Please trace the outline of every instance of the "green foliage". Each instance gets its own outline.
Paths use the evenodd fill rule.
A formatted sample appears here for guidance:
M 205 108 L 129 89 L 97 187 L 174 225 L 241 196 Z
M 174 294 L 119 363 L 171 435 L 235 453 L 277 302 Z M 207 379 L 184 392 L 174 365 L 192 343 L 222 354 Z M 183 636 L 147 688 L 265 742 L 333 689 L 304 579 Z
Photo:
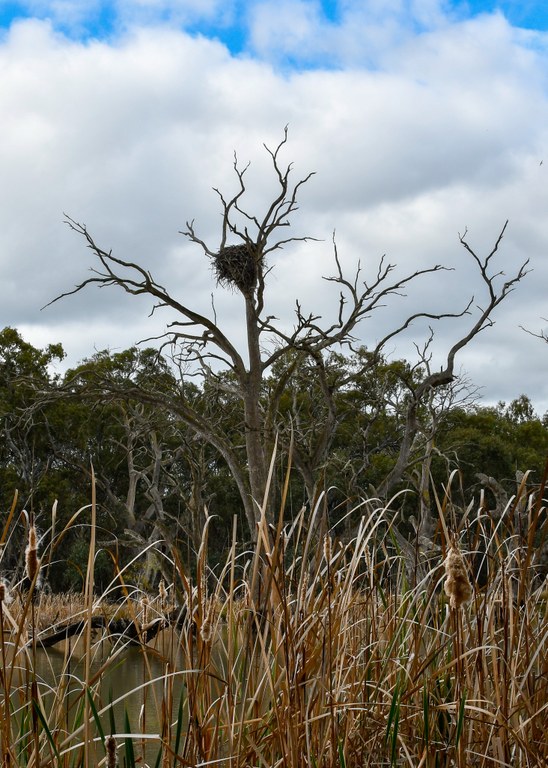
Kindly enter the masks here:
M 9 499 L 18 488 L 22 506 L 33 512 L 43 539 L 41 546 L 46 549 L 89 498 L 92 463 L 97 484 L 99 553 L 96 566 L 99 583 L 106 584 L 115 572 L 152 541 L 165 552 L 175 543 L 187 564 L 199 546 L 206 510 L 214 519 L 209 541 L 212 558 L 220 560 L 229 545 L 234 515 L 239 517 L 239 540 L 250 540 L 241 511 L 241 495 L 225 459 L 188 420 L 187 407 L 206 422 L 214 420 L 236 456 L 245 464 L 244 415 L 229 372 L 197 384 L 176 375 L 176 370 L 156 350 L 132 348 L 116 354 L 103 350 L 61 376 L 53 368 L 64 356 L 59 344 L 40 350 L 25 342 L 15 329 L 7 328 L 0 333 L 0 494 Z M 349 356 L 333 352 L 314 360 L 296 351 L 279 359 L 264 384 L 265 446 L 270 451 L 277 436 L 279 457 L 270 494 L 282 494 L 286 466 L 291 463 L 285 514 L 289 522 L 303 505 L 313 505 L 323 489 L 329 489 L 326 513 L 335 521 L 360 498 L 374 495 L 398 459 L 411 391 L 425 373 L 418 367 L 413 369 L 404 361 L 387 362 L 362 348 Z M 548 428 L 536 415 L 529 399 L 523 394 L 510 403 L 495 407 L 437 402 L 423 404 L 417 414 L 419 430 L 414 441 L 408 470 L 398 487 L 416 486 L 425 457 L 430 454 L 432 475 L 439 487 L 454 468 L 460 469 L 465 499 L 478 492 L 478 471 L 495 478 L 514 494 L 516 470 L 529 471 L 532 483 L 541 481 L 548 453 Z M 87 558 L 79 524 L 86 525 L 87 512 L 78 512 L 78 521 L 56 541 L 47 576 L 54 590 L 80 588 Z M 21 577 L 22 549 L 13 541 L 4 553 L 4 567 L 16 577 Z M 160 577 L 159 566 L 167 560 L 150 558 L 138 571 L 153 585 Z M 399 501 L 416 515 L 416 496 L 407 492 Z M 24 536 L 23 521 L 17 521 L 16 536 Z M 358 521 L 348 517 L 345 525 L 349 530 Z
M 437 439 L 437 447 L 449 460 L 452 467 L 458 467 L 463 475 L 465 488 L 472 489 L 477 483 L 477 472 L 491 476 L 506 485 L 509 492 L 515 493 L 516 471 L 524 472 L 530 470 L 532 481 L 538 483 L 542 480 L 548 454 L 548 429 L 529 407 L 523 410 L 523 402 L 529 402 L 525 396 L 521 396 L 508 407 L 475 407 L 467 409 L 457 408 L 450 410 L 443 419 Z M 447 462 L 437 461 L 437 476 L 447 474 Z M 529 413 L 530 417 L 516 417 L 516 413 Z

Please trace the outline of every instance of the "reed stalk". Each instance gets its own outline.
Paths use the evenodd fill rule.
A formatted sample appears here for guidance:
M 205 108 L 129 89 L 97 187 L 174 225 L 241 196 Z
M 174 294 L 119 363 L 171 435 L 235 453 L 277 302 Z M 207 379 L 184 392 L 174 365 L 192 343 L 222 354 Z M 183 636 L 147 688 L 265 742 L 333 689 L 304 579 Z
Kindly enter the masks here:
M 84 605 L 86 613 L 86 620 L 84 634 L 84 650 L 85 668 L 84 687 L 87 694 L 91 694 L 92 629 L 92 622 L 94 603 L 94 573 L 96 542 L 97 510 L 95 477 L 93 465 L 91 465 L 91 507 L 90 540 L 84 592 Z M 94 757 L 92 750 L 90 700 L 89 695 L 84 695 L 84 768 L 91 768 Z
M 103 765 L 114 766 L 118 747 L 128 768 L 140 765 L 245 768 L 252 766 L 295 768 L 375 768 L 383 766 L 537 768 L 548 761 L 546 730 L 548 719 L 548 596 L 534 572 L 536 537 L 511 535 L 480 506 L 458 509 L 447 492 L 438 502 L 439 534 L 420 579 L 412 584 L 404 553 L 391 533 L 394 522 L 393 505 L 370 500 L 356 511 L 363 516 L 355 538 L 342 542 L 324 517 L 324 495 L 310 513 L 301 509 L 290 523 L 285 522 L 285 501 L 273 529 L 263 519 L 254 552 L 239 551 L 236 517 L 227 560 L 216 568 L 209 567 L 208 532 L 214 518 L 207 518 L 195 564 L 183 564 L 177 547 L 172 552 L 173 583 L 163 584 L 158 597 L 126 582 L 127 567 L 121 568 L 116 579 L 124 585 L 125 599 L 117 605 L 108 602 L 111 584 L 100 597 L 94 594 L 93 566 L 96 548 L 96 492 L 91 493 L 90 549 L 84 595 L 42 599 L 33 607 L 30 601 L 0 602 L 0 620 L 5 631 L 0 640 L 0 679 L 4 688 L 1 731 L 5 768 L 74 768 L 97 765 L 95 742 L 104 743 Z M 110 671 L 129 654 L 129 631 L 107 641 L 108 628 L 101 628 L 105 659 L 94 667 L 93 623 L 101 610 L 106 617 L 124 615 L 144 659 L 138 685 L 107 702 Z M 68 622 L 79 626 L 73 645 L 66 644 L 61 684 L 47 683 L 38 665 L 39 641 L 48 635 L 47 612 L 58 614 L 64 603 Z M 120 709 L 139 696 L 142 703 L 141 718 L 127 715 L 120 731 Z M 530 500 L 527 514 L 539 533 L 544 525 L 543 507 Z M 18 682 L 18 670 L 28 668 L 35 677 L 35 687 Z M 75 647 L 82 648 L 83 678 L 76 680 Z M 164 624 L 163 634 L 151 640 L 155 617 Z M 27 616 L 35 643 L 26 647 Z M 481 583 L 470 564 L 482 562 Z
M 1 664 L 0 675 L 0 684 L 4 693 L 1 710 L 1 739 L 0 746 L 2 757 L 2 764 L 3 768 L 9 768 L 14 761 L 12 752 L 11 735 L 11 711 L 9 689 L 7 685 L 6 672 L 7 667 L 6 658 L 6 650 L 4 640 L 4 604 L 7 604 L 9 600 L 9 592 L 7 583 L 3 580 L 0 580 L 0 660 Z

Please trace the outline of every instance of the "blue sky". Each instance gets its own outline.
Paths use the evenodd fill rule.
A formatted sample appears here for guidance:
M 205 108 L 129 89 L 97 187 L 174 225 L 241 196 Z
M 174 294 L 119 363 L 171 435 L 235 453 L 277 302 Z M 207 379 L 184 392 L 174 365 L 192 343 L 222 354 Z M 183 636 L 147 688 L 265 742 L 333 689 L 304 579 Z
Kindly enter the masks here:
M 544 2 L 540 2 L 537 0 L 530 0 L 503 2 L 488 2 L 477 0 L 467 4 L 473 14 L 484 12 L 492 12 L 498 9 L 505 15 L 511 24 L 535 30 L 546 30 L 548 27 L 548 5 Z
M 263 4 L 254 0 L 235 0 L 221 4 L 217 7 L 215 2 L 205 2 L 202 10 L 196 1 L 152 0 L 146 2 L 93 0 L 0 0 L 0 27 L 7 29 L 16 20 L 33 18 L 51 21 L 57 30 L 74 39 L 112 39 L 127 27 L 128 22 L 142 25 L 165 24 L 222 41 L 232 53 L 257 53 L 250 40 L 250 18 L 256 7 Z M 472 19 L 480 14 L 499 12 L 515 27 L 543 31 L 548 28 L 548 4 L 534 0 L 503 0 L 497 3 L 490 0 L 457 1 L 458 2 L 414 2 L 386 3 L 386 16 L 395 15 L 406 19 L 408 24 L 419 31 L 429 28 L 429 23 L 424 21 L 424 8 L 435 7 L 449 19 Z M 299 0 L 291 4 L 307 8 L 329 25 L 339 26 L 348 14 L 357 8 L 366 9 L 369 4 L 365 2 L 351 2 L 340 0 Z M 284 63 L 330 66 L 333 62 L 329 55 L 311 61 L 301 60 L 293 53 Z M 379 16 L 378 4 L 372 4 L 372 15 Z
M 414 311 L 460 311 L 471 299 L 475 309 L 486 301 L 485 285 L 459 243 L 458 232 L 468 231 L 471 245 L 480 253 L 488 252 L 506 220 L 510 220 L 495 268 L 510 276 L 527 257 L 533 271 L 496 311 L 495 323 L 459 354 L 457 362 L 490 403 L 528 394 L 542 414 L 548 409 L 548 349 L 521 328 L 546 332 L 548 269 L 548 38 L 544 3 L 470 3 L 439 0 L 253 0 L 0 0 L 0 263 L 0 326 L 13 325 L 34 345 L 62 342 L 72 366 L 97 349 L 123 349 L 165 331 L 165 319 L 140 300 L 107 291 L 89 291 L 40 311 L 43 306 L 88 276 L 90 254 L 63 223 L 63 212 L 86 224 L 103 248 L 140 263 L 203 314 L 214 310 L 235 345 L 243 344 L 239 298 L 215 287 L 207 261 L 178 234 L 192 218 L 204 240 L 214 248 L 219 236 L 218 199 L 211 188 L 234 194 L 233 151 L 249 168 L 249 208 L 258 215 L 271 199 L 273 179 L 264 146 L 275 147 L 288 123 L 289 139 L 284 156 L 298 176 L 316 172 L 302 192 L 294 231 L 317 239 L 279 252 L 269 278 L 268 310 L 291 330 L 296 302 L 329 321 L 338 310 L 338 296 L 324 276 L 333 274 L 332 232 L 336 230 L 339 259 L 349 277 L 360 261 L 363 276 L 374 277 L 383 253 L 401 276 L 441 263 L 453 270 L 413 283 L 406 297 L 397 297 L 360 327 L 360 341 L 370 346 Z M 472 317 L 436 324 L 431 365 L 438 368 Z M 395 340 L 387 355 L 413 359 L 429 337 L 429 328 L 416 322 Z

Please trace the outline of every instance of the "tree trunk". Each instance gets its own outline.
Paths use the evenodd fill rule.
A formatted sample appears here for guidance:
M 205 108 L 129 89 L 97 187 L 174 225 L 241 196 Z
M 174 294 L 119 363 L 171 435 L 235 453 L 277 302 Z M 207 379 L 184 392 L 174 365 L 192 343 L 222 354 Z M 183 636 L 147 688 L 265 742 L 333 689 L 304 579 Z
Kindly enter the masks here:
M 401 441 L 397 460 L 395 465 L 388 475 L 377 490 L 378 495 L 385 500 L 402 479 L 406 470 L 409 465 L 409 459 L 418 429 L 417 412 L 418 403 L 416 398 L 413 398 L 408 407 L 405 428 L 403 437 Z
M 261 411 L 260 402 L 262 379 L 262 362 L 260 350 L 258 319 L 254 299 L 250 296 L 245 296 L 249 369 L 246 374 L 246 378 L 242 385 L 244 405 L 245 439 L 251 497 L 252 511 L 251 519 L 248 513 L 248 520 L 251 531 L 252 540 L 256 541 L 260 506 L 263 504 L 266 486 L 266 464 L 264 442 L 264 421 Z

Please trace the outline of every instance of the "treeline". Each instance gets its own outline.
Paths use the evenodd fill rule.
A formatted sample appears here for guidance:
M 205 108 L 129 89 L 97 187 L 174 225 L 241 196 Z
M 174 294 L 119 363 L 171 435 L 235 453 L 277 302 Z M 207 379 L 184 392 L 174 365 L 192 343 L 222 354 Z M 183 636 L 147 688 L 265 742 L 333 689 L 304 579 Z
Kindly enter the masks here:
M 244 413 L 241 401 L 231 389 L 230 374 L 220 374 L 216 381 L 195 383 L 154 349 L 133 348 L 118 353 L 100 352 L 60 376 L 54 367 L 64 356 L 60 344 L 38 349 L 27 343 L 15 329 L 7 328 L 0 332 L 0 485 L 4 522 L 17 489 L 16 522 L 2 551 L 2 571 L 15 579 L 23 569 L 26 518 L 23 509 L 35 519 L 48 565 L 44 574 L 53 590 L 80 588 L 88 553 L 91 484 L 93 470 L 97 494 L 100 549 L 95 566 L 98 584 L 103 586 L 138 554 L 143 552 L 125 574 L 151 587 L 162 573 L 169 578 L 170 554 L 174 545 L 187 563 L 200 542 L 207 513 L 215 518 L 209 529 L 209 547 L 213 557 L 221 557 L 231 541 L 234 515 L 238 516 L 238 539 L 244 545 L 251 537 L 230 466 L 202 432 L 211 422 L 245 461 Z M 310 510 L 319 502 L 330 526 L 344 519 L 337 531 L 343 538 L 357 523 L 359 500 L 377 495 L 401 455 L 401 441 L 406 436 L 407 400 L 423 373 L 402 361 L 363 364 L 368 351 L 362 349 L 350 356 L 330 353 L 319 370 L 305 357 L 297 358 L 260 438 L 275 459 L 270 491 L 273 514 L 277 514 L 283 496 L 287 521 L 306 504 Z M 426 397 L 417 414 L 418 425 L 398 489 L 408 489 L 395 503 L 404 520 L 429 518 L 427 507 L 433 509 L 432 488 L 441 488 L 455 469 L 459 470 L 456 488 L 464 503 L 483 492 L 488 506 L 501 502 L 496 495 L 516 493 L 516 471 L 529 471 L 530 486 L 541 483 L 548 453 L 548 414 L 540 419 L 526 395 L 494 407 L 478 406 L 472 385 L 458 380 Z M 275 367 L 264 381 L 264 403 L 273 403 L 272 390 L 280 385 Z M 189 410 L 204 422 L 189 422 Z

